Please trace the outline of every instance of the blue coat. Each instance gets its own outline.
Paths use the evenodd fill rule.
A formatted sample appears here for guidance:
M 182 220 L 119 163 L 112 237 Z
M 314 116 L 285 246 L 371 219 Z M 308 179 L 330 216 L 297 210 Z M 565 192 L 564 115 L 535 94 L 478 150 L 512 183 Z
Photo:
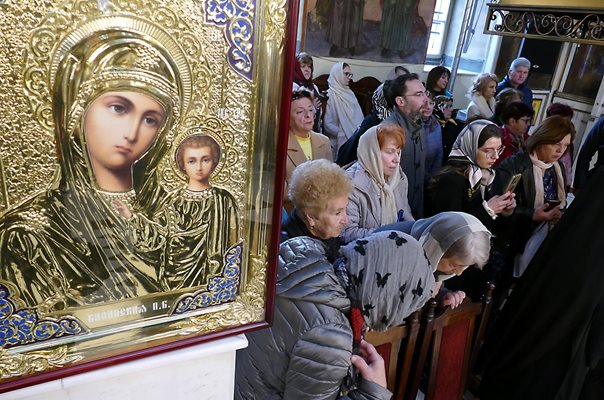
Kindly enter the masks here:
M 529 88 L 526 80 L 523 84 L 519 85 L 516 89 L 521 91 L 523 93 L 523 97 L 522 101 L 526 104 L 532 108 L 533 94 L 532 90 Z M 499 82 L 496 88 L 496 95 L 502 90 L 506 88 L 514 88 L 507 74 L 503 79 L 503 80 Z

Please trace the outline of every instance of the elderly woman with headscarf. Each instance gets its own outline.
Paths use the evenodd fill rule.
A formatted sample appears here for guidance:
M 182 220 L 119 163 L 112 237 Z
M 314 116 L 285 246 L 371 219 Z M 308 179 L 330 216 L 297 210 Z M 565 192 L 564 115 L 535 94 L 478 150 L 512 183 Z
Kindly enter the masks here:
M 498 216 L 511 216 L 516 205 L 514 193 L 508 192 L 495 196 L 493 184 L 496 172 L 491 168 L 502 150 L 502 140 L 501 129 L 491 122 L 484 120 L 477 120 L 465 127 L 454 144 L 447 163 L 433 179 L 428 189 L 426 206 L 431 215 L 446 211 L 459 211 L 468 213 L 479 219 L 496 237 L 494 252 L 497 256 L 489 264 L 483 273 L 475 269 L 461 277 L 450 280 L 447 284 L 448 288 L 463 290 L 474 299 L 482 293 L 483 280 L 497 281 L 507 268 L 509 256 L 502 236 L 506 231 L 509 219 L 497 220 Z
M 414 219 L 407 198 L 407 179 L 400 166 L 400 150 L 405 144 L 404 130 L 400 126 L 391 124 L 383 124 L 371 128 L 361 137 L 358 150 L 359 161 L 352 165 L 347 171 L 352 180 L 354 186 L 347 209 L 350 222 L 342 234 L 343 241 L 348 242 L 369 235 L 373 230 L 381 226 L 399 221 Z
M 349 86 L 353 76 L 349 65 L 342 62 L 337 62 L 332 68 L 328 80 L 329 87 L 328 92 L 329 98 L 327 102 L 326 111 L 324 119 L 324 134 L 330 138 L 334 159 L 340 146 L 350 138 L 360 125 L 364 117 L 361 107 L 355 95 Z
M 408 234 L 417 239 L 422 246 L 433 270 L 438 288 L 443 281 L 460 275 L 470 266 L 483 267 L 489 258 L 491 233 L 477 218 L 469 214 L 461 212 L 442 212 L 432 217 L 413 221 L 407 221 L 383 227 L 378 231 L 386 231 L 394 229 Z M 454 308 L 461 304 L 466 294 L 462 291 L 452 291 L 442 290 L 442 305 L 448 305 Z
M 342 247 L 340 256 L 333 264 L 327 261 L 322 243 L 307 237 L 298 237 L 282 243 L 279 250 L 274 321 L 271 327 L 247 335 L 249 346 L 237 352 L 235 399 L 375 399 L 391 399 L 391 393 L 386 389 L 383 362 L 372 346 L 359 340 L 362 326 L 381 331 L 401 324 L 407 316 L 419 308 L 428 300 L 435 285 L 434 276 L 420 244 L 412 237 L 400 232 L 391 231 L 375 234 Z M 356 379 L 352 366 L 360 371 L 360 380 Z

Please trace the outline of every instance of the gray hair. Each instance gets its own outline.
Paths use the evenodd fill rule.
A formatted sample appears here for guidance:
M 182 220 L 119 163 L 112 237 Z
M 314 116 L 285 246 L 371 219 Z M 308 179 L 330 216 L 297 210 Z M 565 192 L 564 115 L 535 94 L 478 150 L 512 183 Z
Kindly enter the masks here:
M 528 69 L 532 68 L 531 67 L 531 63 L 528 59 L 523 57 L 519 57 L 512 61 L 511 65 L 510 66 L 510 70 L 515 70 L 519 67 L 525 67 Z
M 480 266 L 485 265 L 490 249 L 490 231 L 473 215 L 461 212 L 443 212 L 434 216 L 418 220 L 413 223 L 410 234 L 418 240 L 424 249 L 432 267 L 435 273 L 442 258 L 456 256 L 460 258 L 466 255 L 467 250 L 460 251 L 456 249 L 450 249 L 461 242 L 466 244 L 458 244 L 463 249 L 469 249 L 470 253 L 475 252 L 482 254 L 472 260 L 463 258 L 463 262 L 469 262 L 473 261 Z M 439 274 L 438 280 L 442 281 L 455 275 Z M 480 232 L 484 235 L 474 236 L 472 232 Z M 482 122 L 493 124 L 487 121 L 480 120 Z M 478 250 L 486 246 L 486 250 Z
M 463 236 L 450 246 L 445 253 L 442 258 L 456 257 L 467 265 L 475 265 L 481 269 L 488 261 L 490 252 L 490 233 L 483 231 L 475 231 Z

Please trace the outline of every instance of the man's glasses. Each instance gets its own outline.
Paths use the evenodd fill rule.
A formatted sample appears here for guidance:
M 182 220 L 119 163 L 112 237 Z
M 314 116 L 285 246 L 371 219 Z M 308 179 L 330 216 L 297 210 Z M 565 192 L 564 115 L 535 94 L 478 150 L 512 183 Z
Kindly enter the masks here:
M 300 90 L 298 91 L 293 91 L 292 94 L 292 101 L 299 100 L 297 99 L 304 98 L 312 98 L 312 94 L 309 91 L 305 90 Z
M 477 149 L 483 152 L 489 158 L 498 158 L 502 154 L 505 149 L 505 145 L 503 145 L 496 149 L 489 148 L 491 149 Z
M 408 95 L 404 95 L 404 97 L 424 97 L 430 97 L 431 95 L 432 94 L 428 91 L 418 91 L 416 92 Z
M 532 122 L 532 118 L 528 117 L 523 117 L 525 118 L 520 118 L 519 120 L 524 122 L 525 124 L 530 125 Z

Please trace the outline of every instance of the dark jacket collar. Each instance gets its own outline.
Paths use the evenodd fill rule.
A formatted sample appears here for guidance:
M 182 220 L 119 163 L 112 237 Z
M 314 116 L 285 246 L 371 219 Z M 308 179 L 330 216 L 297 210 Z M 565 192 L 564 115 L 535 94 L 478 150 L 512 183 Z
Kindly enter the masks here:
M 423 129 L 422 125 L 417 121 L 415 121 L 397 107 L 391 115 L 387 120 L 393 120 L 397 122 L 401 126 L 405 128 L 410 131 L 412 135 L 415 135 L 422 131 Z
M 332 264 L 339 255 L 339 250 L 342 244 L 341 240 L 339 237 L 327 239 L 322 239 L 315 236 L 311 233 L 301 218 L 297 214 L 297 210 L 294 208 L 281 228 L 281 243 L 289 239 L 302 236 L 307 236 L 321 241 L 326 247 L 326 257 Z
M 514 87 L 507 73 L 503 80 L 508 88 L 509 87 L 514 88 Z M 516 89 L 521 90 L 526 87 L 527 87 L 528 83 L 528 78 L 525 82 L 517 86 Z

